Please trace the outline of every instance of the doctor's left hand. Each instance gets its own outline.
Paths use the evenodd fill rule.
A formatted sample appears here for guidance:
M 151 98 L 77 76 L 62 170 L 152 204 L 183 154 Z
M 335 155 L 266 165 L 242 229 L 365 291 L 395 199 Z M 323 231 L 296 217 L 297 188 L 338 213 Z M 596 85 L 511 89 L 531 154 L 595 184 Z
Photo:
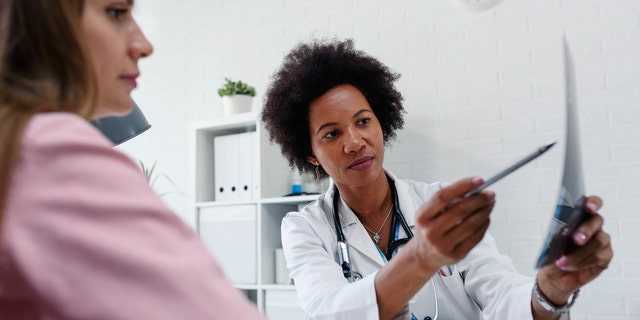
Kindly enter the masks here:
M 611 245 L 610 235 L 602 229 L 604 220 L 596 211 L 602 207 L 602 200 L 596 196 L 589 196 L 586 201 L 585 205 L 587 212 L 591 214 L 590 218 L 583 223 L 573 234 L 573 241 L 579 248 L 569 254 L 561 257 L 556 261 L 541 268 L 538 272 L 537 279 L 540 290 L 550 301 L 558 305 L 563 305 L 574 292 L 600 275 L 608 266 L 613 256 L 613 251 Z

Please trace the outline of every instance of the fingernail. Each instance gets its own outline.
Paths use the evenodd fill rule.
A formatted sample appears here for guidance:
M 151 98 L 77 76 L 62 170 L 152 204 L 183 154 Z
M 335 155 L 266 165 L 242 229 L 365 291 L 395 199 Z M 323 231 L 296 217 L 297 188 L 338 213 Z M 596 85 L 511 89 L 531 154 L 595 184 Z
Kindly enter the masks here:
M 596 204 L 591 202 L 587 202 L 586 207 L 587 205 L 587 207 L 591 213 L 595 213 L 597 212 L 597 208 Z
M 488 191 L 487 193 L 491 199 L 495 199 L 495 192 L 491 191 Z
M 585 243 L 587 237 L 585 233 L 583 232 L 577 232 L 573 234 L 574 241 L 575 243 L 581 245 Z
M 556 263 L 555 261 L 556 266 L 563 270 L 564 270 L 567 268 L 568 264 L 567 258 L 564 256 L 563 256 L 557 260 L 556 259 Z
M 472 179 L 472 183 L 476 185 L 481 185 L 483 183 L 483 179 L 480 177 L 473 177 Z

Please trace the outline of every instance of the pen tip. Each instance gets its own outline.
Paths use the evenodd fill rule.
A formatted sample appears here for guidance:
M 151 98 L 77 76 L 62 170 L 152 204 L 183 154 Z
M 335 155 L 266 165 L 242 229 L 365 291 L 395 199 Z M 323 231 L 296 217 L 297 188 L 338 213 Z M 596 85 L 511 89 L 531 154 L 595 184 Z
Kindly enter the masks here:
M 557 141 L 553 140 L 555 141 L 553 141 L 542 147 L 541 148 L 540 150 L 543 152 L 549 149 L 556 144 Z

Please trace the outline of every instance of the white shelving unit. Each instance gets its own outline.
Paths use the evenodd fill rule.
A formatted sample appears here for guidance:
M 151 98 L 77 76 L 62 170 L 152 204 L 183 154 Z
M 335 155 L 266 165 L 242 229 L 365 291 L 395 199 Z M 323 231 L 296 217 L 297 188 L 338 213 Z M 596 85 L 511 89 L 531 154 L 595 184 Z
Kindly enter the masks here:
M 275 249 L 282 247 L 280 232 L 281 220 L 287 212 L 297 210 L 299 204 L 305 204 L 315 200 L 318 195 L 283 197 L 291 191 L 290 180 L 291 172 L 287 162 L 280 153 L 279 147 L 270 143 L 264 129 L 255 113 L 244 113 L 211 120 L 190 123 L 189 134 L 189 174 L 190 178 L 189 195 L 192 205 L 193 213 L 188 222 L 196 229 L 202 238 L 215 238 L 216 234 L 202 234 L 214 230 L 224 230 L 215 220 L 225 218 L 215 217 L 211 220 L 205 220 L 217 214 L 221 216 L 239 208 L 243 208 L 251 212 L 250 219 L 244 224 L 255 231 L 255 242 L 245 240 L 254 236 L 241 239 L 228 238 L 223 245 L 229 250 L 246 255 L 248 249 L 250 260 L 255 262 L 255 266 L 247 265 L 227 265 L 226 271 L 236 267 L 256 273 L 247 278 L 256 280 L 235 284 L 250 300 L 254 301 L 261 311 L 265 312 L 265 298 L 269 292 L 280 293 L 283 289 L 293 293 L 295 289 L 293 285 L 275 284 Z M 256 131 L 255 152 L 254 184 L 258 190 L 253 193 L 253 199 L 242 201 L 216 201 L 215 178 L 215 156 L 214 139 L 219 136 L 248 132 Z M 225 263 L 232 260 L 229 255 L 219 256 L 212 250 L 214 254 L 225 270 Z M 230 227 L 229 234 L 235 234 Z M 255 217 L 253 212 L 251 208 L 255 208 Z

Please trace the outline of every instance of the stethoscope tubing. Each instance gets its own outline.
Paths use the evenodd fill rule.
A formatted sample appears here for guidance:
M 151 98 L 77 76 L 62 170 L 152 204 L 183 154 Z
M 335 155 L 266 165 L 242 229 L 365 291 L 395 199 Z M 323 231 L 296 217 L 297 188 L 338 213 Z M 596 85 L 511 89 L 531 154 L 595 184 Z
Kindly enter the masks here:
M 334 226 L 335 224 L 338 246 L 338 253 L 340 260 L 340 264 L 342 268 L 344 276 L 351 282 L 353 281 L 353 276 L 352 274 L 347 242 L 341 227 L 339 212 L 339 203 L 340 195 L 337 186 L 334 186 L 333 205 Z M 387 260 L 390 260 L 395 250 L 402 245 L 406 244 L 413 236 L 413 234 L 400 208 L 395 182 L 387 175 L 387 179 L 391 191 L 393 202 L 393 207 L 394 213 L 392 219 L 392 225 L 395 226 L 399 221 L 408 238 L 395 240 L 390 236 L 389 244 L 386 256 Z
M 342 229 L 339 216 L 339 201 L 340 197 L 338 189 L 336 185 L 334 188 L 333 203 L 334 223 L 336 230 L 338 246 L 338 253 L 344 277 L 350 282 L 355 282 L 349 256 L 347 242 Z M 396 249 L 407 242 L 413 237 L 413 233 L 400 209 L 397 192 L 394 181 L 387 175 L 387 179 L 391 190 L 393 201 L 394 212 L 392 220 L 393 230 L 395 230 L 398 221 L 407 235 L 407 238 L 395 240 L 390 236 L 388 249 L 385 255 L 389 261 Z M 434 281 L 432 280 L 432 284 L 435 302 L 435 311 L 434 320 L 438 318 L 439 309 L 438 302 L 438 295 Z

